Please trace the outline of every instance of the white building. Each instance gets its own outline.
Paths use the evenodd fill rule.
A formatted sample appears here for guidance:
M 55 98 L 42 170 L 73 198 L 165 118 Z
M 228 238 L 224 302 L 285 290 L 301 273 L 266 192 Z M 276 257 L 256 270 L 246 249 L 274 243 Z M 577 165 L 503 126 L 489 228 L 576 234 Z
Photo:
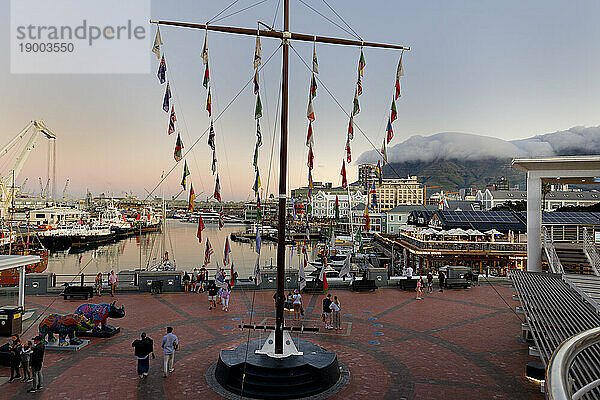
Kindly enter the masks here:
M 48 207 L 50 208 L 45 208 L 28 211 L 30 223 L 36 225 L 55 225 L 59 223 L 67 224 L 76 223 L 80 221 L 87 221 L 89 218 L 89 213 L 84 211 L 68 208 Z
M 352 218 L 353 230 L 356 232 L 360 227 L 362 230 L 362 232 L 379 233 L 386 233 L 386 214 L 369 209 L 369 229 L 367 232 L 365 229 L 365 210 L 366 206 L 365 202 L 352 206 Z
M 588 191 L 551 191 L 546 197 L 543 206 L 543 210 L 554 210 L 560 207 L 569 206 L 589 206 L 600 202 L 600 192 Z M 485 210 L 489 210 L 497 206 L 505 203 L 509 201 L 514 202 L 527 200 L 527 191 L 505 190 L 492 190 L 486 189 L 485 192 L 478 191 L 475 199 L 482 202 Z
M 386 232 L 391 234 L 395 234 L 399 233 L 399 226 L 407 224 L 409 215 L 416 210 L 420 210 L 434 212 L 440 208 L 434 205 L 399 205 L 390 210 L 386 212 Z
M 311 215 L 316 218 L 335 218 L 335 209 L 336 195 L 339 203 L 339 218 L 348 218 L 349 203 L 348 200 L 348 194 L 339 194 L 322 191 L 318 191 L 311 199 Z M 350 201 L 353 207 L 357 204 L 367 202 L 367 196 L 358 191 L 350 191 Z

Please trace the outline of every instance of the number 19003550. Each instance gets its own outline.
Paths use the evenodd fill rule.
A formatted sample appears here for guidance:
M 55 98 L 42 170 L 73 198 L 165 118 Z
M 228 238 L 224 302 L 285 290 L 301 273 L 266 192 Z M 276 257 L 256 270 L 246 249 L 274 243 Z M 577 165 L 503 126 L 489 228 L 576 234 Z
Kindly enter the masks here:
M 27 42 L 25 43 L 19 43 L 19 47 L 21 52 L 37 52 L 56 53 L 60 53 L 69 52 L 70 53 L 74 51 L 74 43 L 36 43 L 38 42 L 31 43 Z

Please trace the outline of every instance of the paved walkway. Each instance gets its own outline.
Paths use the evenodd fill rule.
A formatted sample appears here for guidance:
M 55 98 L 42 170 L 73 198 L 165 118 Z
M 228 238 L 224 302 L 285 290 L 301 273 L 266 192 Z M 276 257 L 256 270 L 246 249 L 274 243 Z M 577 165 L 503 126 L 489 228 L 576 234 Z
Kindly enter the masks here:
M 334 352 L 351 372 L 350 382 L 333 399 L 474 399 L 543 399 L 538 388 L 524 378 L 525 363 L 536 359 L 527 355 L 527 346 L 519 341 L 520 321 L 490 286 L 485 285 L 465 290 L 449 290 L 424 296 L 424 300 L 415 300 L 414 292 L 404 292 L 391 288 L 378 290 L 374 293 L 354 293 L 346 290 L 330 292 L 341 297 L 343 331 L 323 330 L 319 333 L 302 336 Z M 186 398 L 207 399 L 221 398 L 209 388 L 205 376 L 207 368 L 218 359 L 219 349 L 235 347 L 246 340 L 248 333 L 236 327 L 242 322 L 269 322 L 274 320 L 272 291 L 246 293 L 234 291 L 231 299 L 230 311 L 208 310 L 206 294 L 132 294 L 116 296 L 117 304 L 125 304 L 127 315 L 123 320 L 112 320 L 111 324 L 121 326 L 122 332 L 111 339 L 93 339 L 89 346 L 74 354 L 46 352 L 44 368 L 44 391 L 33 394 L 26 393 L 27 385 L 19 383 L 0 385 L 0 399 L 182 399 Z M 131 342 L 145 331 L 155 342 L 156 360 L 152 361 L 149 378 L 138 380 Z M 159 346 L 167 324 L 173 327 L 181 342 L 175 361 L 175 372 L 166 379 L 162 377 L 162 356 Z M 72 312 L 82 301 L 66 301 L 50 297 L 27 297 L 28 306 L 42 309 L 51 304 L 47 312 Z M 303 299 L 306 310 L 305 325 L 322 327 L 319 320 L 322 295 L 305 294 Z M 511 300 L 512 289 L 495 286 L 499 293 L 512 307 L 517 304 Z M 37 333 L 32 327 L 24 336 L 28 340 Z M 0 367 L 0 377 L 9 375 L 9 368 Z M 103 297 L 92 302 L 113 301 L 110 297 Z M 254 301 L 255 315 L 250 313 Z

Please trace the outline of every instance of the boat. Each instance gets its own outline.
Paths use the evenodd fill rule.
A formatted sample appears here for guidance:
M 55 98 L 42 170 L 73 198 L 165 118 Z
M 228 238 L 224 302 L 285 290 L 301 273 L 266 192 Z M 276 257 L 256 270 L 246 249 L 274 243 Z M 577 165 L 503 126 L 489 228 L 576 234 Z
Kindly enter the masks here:
M 76 250 L 91 246 L 107 243 L 116 239 L 116 234 L 112 232 L 110 226 L 99 221 L 94 221 L 88 224 L 81 223 L 73 225 L 59 225 L 55 228 L 38 233 L 43 246 L 51 251 L 62 251 L 72 249 Z
M 12 243 L 10 254 L 13 255 L 36 255 L 40 256 L 40 261 L 36 263 L 26 265 L 25 270 L 26 274 L 33 273 L 43 273 L 47 268 L 48 263 L 49 251 L 38 245 L 31 243 Z M 0 271 L 0 287 L 9 287 L 18 285 L 19 281 L 19 269 L 16 268 L 9 269 Z

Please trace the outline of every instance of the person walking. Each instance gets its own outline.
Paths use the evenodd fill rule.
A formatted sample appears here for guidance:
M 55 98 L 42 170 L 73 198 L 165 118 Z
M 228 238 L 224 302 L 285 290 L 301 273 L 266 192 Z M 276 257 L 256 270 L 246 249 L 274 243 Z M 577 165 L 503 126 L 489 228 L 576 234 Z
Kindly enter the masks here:
M 216 307 L 216 297 L 218 290 L 218 289 L 215 284 L 214 281 L 210 281 L 208 285 L 208 292 L 209 310 L 211 310 Z
M 23 371 L 23 375 L 22 382 L 32 382 L 32 374 L 30 366 L 30 361 L 32 352 L 33 352 L 32 348 L 33 346 L 31 341 L 28 341 L 27 344 L 24 344 L 21 351 L 21 367 Z
M 427 291 L 428 293 L 432 293 L 433 291 L 433 275 L 430 269 L 427 274 Z
M 110 286 L 111 294 L 112 297 L 114 297 L 116 291 L 117 285 L 118 280 L 114 270 L 111 270 L 108 281 Z
M 332 311 L 333 327 L 333 328 L 337 330 L 341 330 L 341 321 L 340 317 L 341 311 L 341 304 L 337 296 L 334 296 L 333 302 L 331 303 L 330 307 Z
M 323 300 L 322 304 L 323 306 L 323 320 L 326 329 L 332 329 L 331 322 L 331 310 L 330 306 L 332 302 L 331 298 L 331 294 L 328 294 Z
M 443 290 L 445 283 L 445 275 L 443 271 L 439 271 L 438 279 L 439 285 L 439 292 L 443 292 Z
M 294 313 L 294 320 L 298 320 L 299 322 L 301 315 L 302 303 L 302 299 L 298 289 L 296 289 L 292 297 L 292 302 Z
M 190 289 L 190 283 L 191 279 L 189 274 L 188 274 L 186 270 L 183 277 L 184 291 L 184 292 L 188 292 Z
M 423 281 L 422 277 L 419 277 L 419 280 L 417 281 L 416 292 L 417 290 L 417 295 L 416 299 L 419 300 L 423 299 L 422 298 L 423 292 Z
M 132 347 L 134 347 L 134 353 L 138 360 L 137 367 L 137 371 L 139 378 L 143 378 L 148 376 L 150 355 L 152 355 L 153 360 L 155 358 L 154 351 L 153 342 L 151 338 L 147 337 L 146 333 L 142 333 L 140 339 L 136 339 L 132 344 Z
M 228 312 L 229 300 L 230 300 L 231 292 L 231 288 L 228 282 L 226 287 L 222 289 L 221 295 L 222 301 L 222 310 L 226 312 Z
M 203 291 L 202 292 L 206 290 L 207 270 L 205 266 L 206 265 L 203 265 L 199 272 L 199 282 L 200 280 L 197 290 L 199 292 Z
M 96 295 L 99 297 L 101 297 L 102 284 L 102 274 L 103 273 L 99 272 L 96 277 L 95 280 L 95 287 Z
M 33 384 L 32 388 L 27 391 L 32 394 L 38 390 L 42 389 L 43 379 L 42 375 L 43 361 L 45 349 L 41 336 L 37 335 L 34 339 L 35 345 L 33 349 L 30 362 L 33 375 Z
M 21 357 L 22 343 L 18 335 L 14 335 L 11 342 L 9 346 L 9 362 L 11 369 L 11 376 L 7 383 L 11 383 L 17 379 L 21 378 L 20 371 L 21 362 L 22 358 Z
M 179 343 L 178 339 L 176 335 L 172 333 L 174 329 L 171 327 L 167 327 L 167 333 L 162 340 L 161 347 L 164 351 L 164 377 L 166 378 L 168 373 L 174 372 L 174 366 L 173 368 L 175 351 L 178 349 Z

